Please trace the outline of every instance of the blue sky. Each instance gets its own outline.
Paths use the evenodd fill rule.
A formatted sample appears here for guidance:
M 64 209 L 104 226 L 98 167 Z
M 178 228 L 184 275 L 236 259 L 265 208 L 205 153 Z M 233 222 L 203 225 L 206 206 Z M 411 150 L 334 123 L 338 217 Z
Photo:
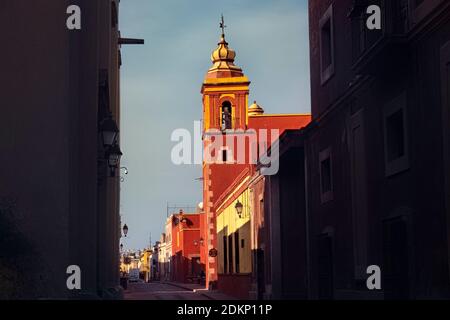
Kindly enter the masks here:
M 166 217 L 166 203 L 195 206 L 202 200 L 201 182 L 194 180 L 201 176 L 201 166 L 176 166 L 172 164 L 170 156 L 175 143 L 170 138 L 173 131 L 178 128 L 185 128 L 193 133 L 194 121 L 202 119 L 202 104 L 200 89 L 205 73 L 211 65 L 210 56 L 220 38 L 219 20 L 222 12 L 225 16 L 227 41 L 237 54 L 236 64 L 241 67 L 252 82 L 250 89 L 250 102 L 257 100 L 267 113 L 310 113 L 309 54 L 307 0 L 230 0 L 224 1 L 202 0 L 122 0 L 120 4 L 120 28 L 123 37 L 144 38 L 145 46 L 123 46 L 122 51 L 123 65 L 121 71 L 121 147 L 124 153 L 121 164 L 128 168 L 129 172 L 121 186 L 121 220 L 129 226 L 129 235 L 123 242 L 125 249 L 139 249 L 148 245 L 150 232 L 154 242 L 159 239 Z

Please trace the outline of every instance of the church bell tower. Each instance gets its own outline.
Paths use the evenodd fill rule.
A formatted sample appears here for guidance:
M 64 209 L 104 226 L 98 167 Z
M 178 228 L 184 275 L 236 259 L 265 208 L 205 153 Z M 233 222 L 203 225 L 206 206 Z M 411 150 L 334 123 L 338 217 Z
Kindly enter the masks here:
M 228 130 L 247 129 L 248 119 L 247 113 L 249 89 L 250 82 L 241 69 L 234 64 L 236 55 L 235 51 L 231 49 L 225 39 L 225 26 L 222 16 L 222 21 L 220 25 L 222 29 L 222 34 L 217 49 L 213 51 L 211 58 L 213 65 L 208 71 L 206 75 L 202 86 L 203 104 L 203 108 L 204 132 L 210 129 L 218 129 L 222 131 Z
M 248 123 L 248 99 L 250 82 L 241 69 L 234 64 L 236 53 L 229 47 L 225 37 L 225 26 L 223 17 L 220 25 L 222 32 L 218 47 L 212 52 L 211 59 L 213 64 L 206 74 L 201 90 L 203 101 L 203 139 L 204 151 L 209 142 L 207 138 L 208 132 L 214 130 L 215 134 L 220 133 L 232 135 L 235 130 L 246 130 Z M 224 159 L 224 164 L 217 164 L 203 163 L 203 193 L 204 213 L 201 219 L 201 237 L 205 240 L 205 244 L 201 249 L 201 263 L 205 266 L 206 286 L 213 289 L 218 278 L 217 241 L 223 241 L 217 238 L 216 227 L 216 209 L 214 205 L 217 199 L 239 174 L 242 170 L 243 165 L 228 165 Z M 221 153 L 227 154 L 227 150 L 222 150 Z M 221 157 L 225 159 L 226 155 Z

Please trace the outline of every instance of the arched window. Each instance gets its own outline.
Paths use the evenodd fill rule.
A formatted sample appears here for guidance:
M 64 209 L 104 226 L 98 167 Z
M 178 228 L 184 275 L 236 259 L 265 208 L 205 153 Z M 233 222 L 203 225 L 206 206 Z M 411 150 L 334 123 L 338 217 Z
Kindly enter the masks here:
M 232 106 L 230 102 L 228 101 L 224 101 L 222 104 L 222 130 L 225 130 L 232 129 Z

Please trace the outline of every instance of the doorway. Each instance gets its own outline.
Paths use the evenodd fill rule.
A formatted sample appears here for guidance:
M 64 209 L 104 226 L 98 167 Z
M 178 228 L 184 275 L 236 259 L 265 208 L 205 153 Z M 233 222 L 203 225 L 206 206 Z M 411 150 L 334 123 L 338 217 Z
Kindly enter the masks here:
M 322 234 L 318 236 L 318 296 L 319 300 L 333 300 L 334 296 L 333 263 L 333 238 L 328 234 Z

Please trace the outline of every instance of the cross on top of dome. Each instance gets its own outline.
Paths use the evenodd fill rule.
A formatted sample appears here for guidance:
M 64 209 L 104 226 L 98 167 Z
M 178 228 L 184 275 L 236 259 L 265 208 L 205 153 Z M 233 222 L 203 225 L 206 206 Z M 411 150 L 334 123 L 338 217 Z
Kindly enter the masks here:
M 222 30 L 222 35 L 224 38 L 225 34 L 225 29 L 227 26 L 225 24 L 224 17 L 222 13 L 221 18 L 220 27 Z
M 235 51 L 227 46 L 228 44 L 225 39 L 225 29 L 226 27 L 223 15 L 222 14 L 221 19 L 219 26 L 222 31 L 221 39 L 216 50 L 212 53 L 211 58 L 213 65 L 209 70 L 207 76 L 209 78 L 241 77 L 243 74 L 242 69 L 235 65 L 234 62 L 236 55 Z

